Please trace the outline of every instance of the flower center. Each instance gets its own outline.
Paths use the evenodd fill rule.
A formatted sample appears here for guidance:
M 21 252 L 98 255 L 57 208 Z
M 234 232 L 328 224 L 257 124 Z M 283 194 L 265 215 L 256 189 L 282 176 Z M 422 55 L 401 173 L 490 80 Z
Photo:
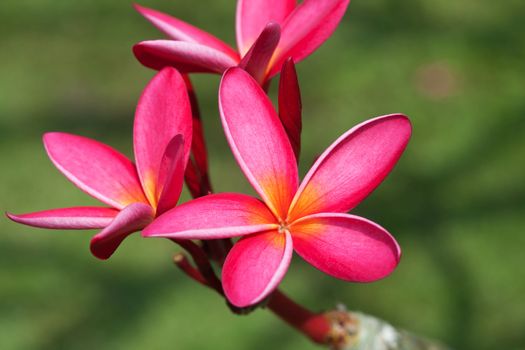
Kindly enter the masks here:
M 288 223 L 280 220 L 279 222 L 279 226 L 278 231 L 280 234 L 284 234 L 286 232 L 284 231 L 289 231 Z

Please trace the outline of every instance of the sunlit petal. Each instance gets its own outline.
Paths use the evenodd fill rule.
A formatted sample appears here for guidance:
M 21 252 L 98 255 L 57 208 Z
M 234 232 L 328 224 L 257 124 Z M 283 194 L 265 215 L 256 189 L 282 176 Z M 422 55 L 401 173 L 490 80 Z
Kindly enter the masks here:
M 409 140 L 411 133 L 411 124 L 407 117 L 398 113 L 369 120 L 356 126 L 343 135 L 328 148 L 318 159 L 304 179 L 295 197 L 289 216 L 293 220 L 305 215 L 322 212 L 346 212 L 352 209 L 380 184 L 392 169 L 402 154 Z
M 146 202 L 135 167 L 126 157 L 109 146 L 88 138 L 65 133 L 54 132 L 45 134 L 43 139 L 46 150 L 51 160 L 58 169 L 71 181 L 81 189 L 92 196 L 113 207 L 120 209 L 133 202 Z
M 251 76 L 239 67 L 227 71 L 223 77 L 219 91 L 219 107 L 226 136 L 234 155 L 242 170 L 252 185 L 271 209 L 277 217 L 284 218 L 292 198 L 297 188 L 298 180 L 297 166 L 293 151 L 285 131 L 269 99 L 261 88 Z
M 301 219 L 292 225 L 291 230 L 295 251 L 308 262 L 325 273 L 344 280 L 356 282 L 371 282 L 385 277 L 393 271 L 399 262 L 401 251 L 396 241 L 385 229 L 370 221 L 359 217 L 347 214 L 316 214 Z

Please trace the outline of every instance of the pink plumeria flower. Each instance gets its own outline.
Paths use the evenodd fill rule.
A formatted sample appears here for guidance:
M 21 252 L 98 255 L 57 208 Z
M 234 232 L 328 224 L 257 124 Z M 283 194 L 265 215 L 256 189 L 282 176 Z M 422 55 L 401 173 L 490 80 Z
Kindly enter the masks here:
M 233 153 L 243 172 L 263 200 L 240 194 L 226 193 L 211 195 L 188 202 L 165 213 L 142 231 L 144 236 L 168 237 L 182 239 L 211 239 L 242 236 L 229 253 L 223 266 L 222 277 L 225 294 L 232 304 L 243 307 L 260 302 L 278 286 L 288 268 L 294 250 L 308 262 L 323 272 L 347 281 L 368 282 L 383 278 L 392 272 L 400 259 L 400 249 L 394 238 L 382 227 L 366 219 L 346 213 L 362 201 L 389 173 L 405 149 L 411 134 L 411 126 L 407 117 L 399 114 L 380 117 L 366 121 L 345 133 L 321 155 L 299 185 L 298 171 L 293 151 L 284 129 L 268 97 L 253 79 L 241 69 L 233 68 L 225 73 L 220 86 L 219 97 L 220 110 L 225 133 Z
M 237 0 L 236 32 L 238 51 L 214 36 L 191 25 L 168 15 L 151 9 L 135 5 L 135 9 L 172 40 L 162 40 L 144 41 L 134 46 L 133 50 L 136 57 L 143 65 L 157 70 L 166 66 L 173 66 L 183 72 L 208 72 L 221 74 L 229 67 L 239 66 L 245 69 L 261 84 L 278 73 L 285 58 L 292 57 L 296 63 L 307 57 L 329 38 L 336 28 L 348 7 L 350 0 L 306 0 L 297 5 L 297 0 Z
M 43 141 L 47 152 L 54 165 L 71 181 L 82 190 L 111 207 L 74 207 L 48 210 L 19 215 L 7 214 L 12 220 L 26 225 L 52 229 L 104 229 L 92 238 L 90 247 L 93 254 L 100 259 L 108 259 L 128 235 L 143 228 L 159 215 L 176 205 L 182 189 L 184 173 L 190 150 L 192 130 L 192 121 L 190 104 L 183 79 L 174 68 L 166 68 L 157 74 L 144 90 L 137 107 L 134 124 L 134 149 L 136 165 L 123 155 L 109 146 L 88 138 L 65 133 L 52 132 L 44 134 Z

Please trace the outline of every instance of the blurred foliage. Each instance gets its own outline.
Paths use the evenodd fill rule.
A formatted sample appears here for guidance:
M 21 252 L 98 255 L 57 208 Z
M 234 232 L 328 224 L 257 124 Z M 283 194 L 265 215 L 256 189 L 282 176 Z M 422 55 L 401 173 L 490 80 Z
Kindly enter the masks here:
M 319 309 L 332 308 L 337 301 L 384 318 L 399 326 L 443 340 L 458 349 L 525 349 L 525 234 L 525 81 L 525 38 L 522 20 L 525 4 L 522 0 L 492 1 L 354 0 L 336 34 L 314 55 L 298 66 L 304 101 L 304 141 L 301 165 L 303 172 L 336 137 L 360 121 L 381 114 L 403 112 L 412 117 L 415 132 L 407 151 L 393 173 L 355 212 L 388 227 L 403 247 L 403 260 L 394 275 L 378 283 L 362 285 L 344 283 L 322 274 L 296 258 L 282 288 L 303 304 Z M 0 349 L 269 349 L 313 349 L 317 348 L 262 309 L 245 318 L 231 315 L 220 298 L 185 278 L 169 261 L 178 248 L 162 240 L 143 240 L 137 235 L 126 241 L 112 259 L 102 263 L 91 256 L 88 249 L 89 232 L 56 232 L 29 228 L 0 220 Z M 128 1 L 78 0 L 3 0 L 0 4 L 0 111 L 1 209 L 17 212 L 95 203 L 64 179 L 48 161 L 39 138 L 44 131 L 56 130 L 77 133 L 104 141 L 131 155 L 131 128 L 135 102 L 153 72 L 137 64 L 129 50 L 136 41 L 161 37 L 154 28 L 136 14 Z M 210 143 L 212 177 L 217 190 L 251 192 L 228 150 L 218 120 L 216 95 L 218 76 L 194 76 Z M 234 43 L 234 1 L 219 0 L 198 2 L 149 0 L 142 4 L 173 14 Z

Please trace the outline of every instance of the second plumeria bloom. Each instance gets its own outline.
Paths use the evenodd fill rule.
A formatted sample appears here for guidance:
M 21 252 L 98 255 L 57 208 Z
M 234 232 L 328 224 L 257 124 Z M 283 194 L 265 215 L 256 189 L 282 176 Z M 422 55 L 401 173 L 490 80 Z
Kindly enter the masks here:
M 345 133 L 321 155 L 299 185 L 295 156 L 285 131 L 269 99 L 255 81 L 243 70 L 235 68 L 226 72 L 221 83 L 219 95 L 221 117 L 227 138 L 234 155 L 246 177 L 261 197 L 262 201 L 246 195 L 225 193 L 206 196 L 179 206 L 162 215 L 142 231 L 145 236 L 168 237 L 182 239 L 209 239 L 242 236 L 229 253 L 223 267 L 222 277 L 225 294 L 234 305 L 242 307 L 260 302 L 276 288 L 287 270 L 294 250 L 315 267 L 333 276 L 347 281 L 368 282 L 383 278 L 392 272 L 400 259 L 400 249 L 393 237 L 379 225 L 360 217 L 345 213 L 360 203 L 390 172 L 406 147 L 411 134 L 411 124 L 404 115 L 390 115 L 368 120 Z
M 172 40 L 155 40 L 142 42 L 134 46 L 133 51 L 138 60 L 147 67 L 158 69 L 167 66 L 172 66 L 184 72 L 209 72 L 222 74 L 229 67 L 239 66 L 245 69 L 261 84 L 279 72 L 285 59 L 291 57 L 298 62 L 310 55 L 333 33 L 347 9 L 350 0 L 306 0 L 297 5 L 297 0 L 237 0 L 236 32 L 238 52 L 214 36 L 178 19 L 157 11 L 136 5 L 136 9 L 148 20 Z
M 137 107 L 134 124 L 133 140 L 136 165 L 123 155 L 109 146 L 88 138 L 70 134 L 54 132 L 45 134 L 43 139 L 46 150 L 52 162 L 66 177 L 81 189 L 111 207 L 78 207 L 55 209 L 19 215 L 7 214 L 14 221 L 31 226 L 54 229 L 104 229 L 92 238 L 90 249 L 97 258 L 108 259 L 128 235 L 145 227 L 159 215 L 176 205 L 183 187 L 184 171 L 189 156 L 192 132 L 192 120 L 190 104 L 182 76 L 174 68 L 166 68 L 157 74 L 144 90 Z

